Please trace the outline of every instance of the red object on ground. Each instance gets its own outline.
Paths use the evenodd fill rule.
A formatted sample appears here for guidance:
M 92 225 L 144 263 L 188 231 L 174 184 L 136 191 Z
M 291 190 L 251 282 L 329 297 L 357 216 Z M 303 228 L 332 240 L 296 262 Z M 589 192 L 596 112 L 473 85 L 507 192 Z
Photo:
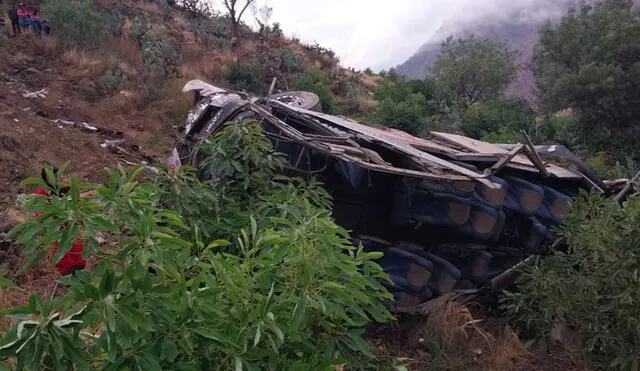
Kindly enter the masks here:
M 58 272 L 62 275 L 66 275 L 71 273 L 77 269 L 82 269 L 86 266 L 86 262 L 83 258 L 82 255 L 84 248 L 83 241 L 79 240 L 74 242 L 70 251 L 66 253 L 56 265 Z M 36 195 L 49 196 L 49 194 L 43 188 L 39 187 L 35 193 Z M 52 252 L 54 255 L 59 246 L 59 242 L 55 241 L 51 244 L 53 245 Z M 43 211 L 38 211 L 34 213 L 36 217 L 43 215 Z

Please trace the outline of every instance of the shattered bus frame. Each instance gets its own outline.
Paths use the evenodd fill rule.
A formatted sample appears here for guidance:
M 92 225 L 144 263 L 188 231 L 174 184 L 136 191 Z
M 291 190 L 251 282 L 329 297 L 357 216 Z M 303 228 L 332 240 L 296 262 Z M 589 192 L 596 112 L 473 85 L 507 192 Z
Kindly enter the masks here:
M 261 98 L 245 93 L 225 90 L 195 79 L 185 85 L 184 92 L 195 92 L 196 102 L 180 130 L 172 162 L 197 166 L 199 146 L 209 137 L 229 124 L 247 119 L 257 119 L 276 150 L 287 155 L 289 169 L 307 177 L 314 176 L 322 180 L 334 200 L 333 215 L 338 223 L 349 230 L 354 242 L 363 244 L 365 249 L 385 252 L 379 262 L 394 283 L 388 287 L 394 295 L 393 309 L 400 312 L 418 313 L 426 311 L 433 298 L 445 296 L 473 298 L 502 289 L 517 276 L 518 267 L 545 251 L 555 237 L 554 230 L 570 210 L 571 196 L 581 189 L 594 189 L 613 195 L 630 182 L 605 183 L 563 146 L 535 147 L 524 133 L 524 144 L 496 145 L 450 133 L 430 132 L 427 138 L 419 138 L 395 129 L 362 124 L 344 117 L 318 113 L 318 96 L 305 92 L 292 92 Z

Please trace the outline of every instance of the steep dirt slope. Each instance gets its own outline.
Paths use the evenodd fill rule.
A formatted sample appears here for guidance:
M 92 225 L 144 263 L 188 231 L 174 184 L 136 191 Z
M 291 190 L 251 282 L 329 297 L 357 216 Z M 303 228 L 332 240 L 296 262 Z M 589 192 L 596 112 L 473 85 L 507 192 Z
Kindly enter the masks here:
M 143 151 L 151 155 L 159 155 L 171 145 L 171 125 L 162 111 L 152 106 L 136 109 L 137 98 L 134 92 L 123 92 L 99 102 L 89 104 L 82 92 L 82 80 L 103 68 L 103 61 L 91 58 L 86 54 L 74 51 L 65 53 L 59 56 L 47 40 L 36 40 L 32 37 L 8 40 L 7 49 L 19 51 L 12 54 L 2 54 L 0 66 L 0 144 L 0 202 L 6 204 L 15 192 L 21 190 L 17 183 L 29 176 L 37 176 L 44 163 L 59 165 L 65 161 L 71 160 L 70 172 L 92 181 L 101 180 L 104 166 L 115 166 L 123 160 L 136 161 L 143 158 L 140 152 L 130 151 L 131 156 L 113 153 L 100 146 L 107 140 L 129 140 L 121 146 L 128 147 L 133 142 L 143 146 Z M 51 121 L 57 119 L 85 122 L 111 130 L 115 133 L 98 134 Z M 44 96 L 28 98 L 23 94 L 43 90 Z

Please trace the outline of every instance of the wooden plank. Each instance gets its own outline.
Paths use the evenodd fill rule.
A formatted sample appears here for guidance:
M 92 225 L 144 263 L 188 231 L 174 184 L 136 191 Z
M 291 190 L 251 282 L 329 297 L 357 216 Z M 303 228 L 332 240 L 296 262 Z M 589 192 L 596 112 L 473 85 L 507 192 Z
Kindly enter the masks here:
M 519 144 L 515 147 L 499 161 L 489 168 L 486 169 L 484 173 L 487 177 L 493 175 L 508 163 L 514 157 L 523 149 L 524 145 L 523 144 Z

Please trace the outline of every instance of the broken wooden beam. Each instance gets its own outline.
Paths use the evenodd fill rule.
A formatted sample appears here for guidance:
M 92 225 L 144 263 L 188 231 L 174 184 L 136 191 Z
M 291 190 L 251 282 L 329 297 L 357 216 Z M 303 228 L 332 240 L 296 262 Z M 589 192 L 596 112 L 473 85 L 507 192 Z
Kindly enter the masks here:
M 526 152 L 527 156 L 534 165 L 540 172 L 543 177 L 549 177 L 549 172 L 536 150 L 534 145 L 531 139 L 525 130 L 522 130 L 521 133 L 526 143 Z

